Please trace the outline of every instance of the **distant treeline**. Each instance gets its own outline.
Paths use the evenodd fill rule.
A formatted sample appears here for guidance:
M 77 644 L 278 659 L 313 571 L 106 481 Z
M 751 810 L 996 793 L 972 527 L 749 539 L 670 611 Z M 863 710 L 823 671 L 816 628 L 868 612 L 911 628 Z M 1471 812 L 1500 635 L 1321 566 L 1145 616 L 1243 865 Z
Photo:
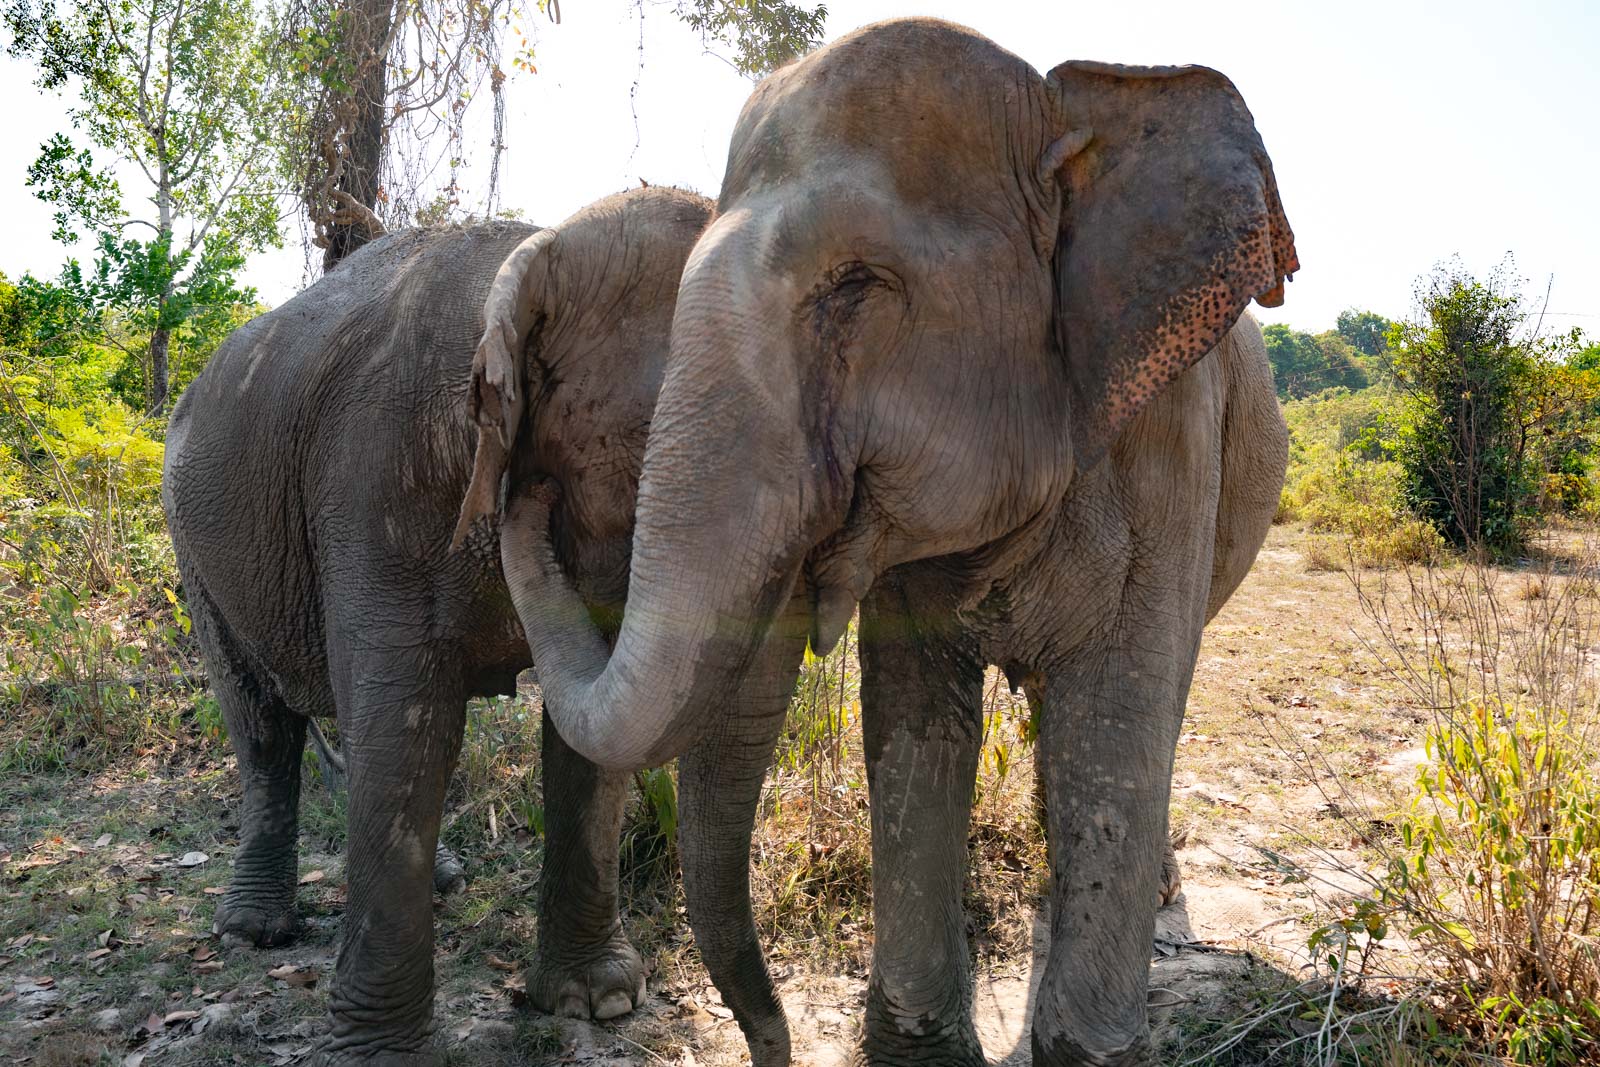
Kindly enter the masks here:
M 1263 330 L 1281 401 L 1302 398 L 1339 386 L 1354 391 L 1393 380 L 1393 363 L 1390 354 L 1390 336 L 1395 323 L 1374 312 L 1349 309 L 1339 315 L 1334 329 L 1315 335 L 1281 324 L 1267 325 Z

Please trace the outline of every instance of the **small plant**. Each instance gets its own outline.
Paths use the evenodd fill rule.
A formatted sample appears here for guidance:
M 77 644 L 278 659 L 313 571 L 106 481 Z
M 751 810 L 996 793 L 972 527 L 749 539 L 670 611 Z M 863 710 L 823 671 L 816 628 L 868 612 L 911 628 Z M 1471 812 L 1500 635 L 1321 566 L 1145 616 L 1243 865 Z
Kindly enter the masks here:
M 637 885 L 647 885 L 659 876 L 671 877 L 675 865 L 678 819 L 678 799 L 676 778 L 672 766 L 662 766 L 636 772 L 634 778 L 640 801 L 625 819 L 621 841 L 621 856 L 624 875 Z
M 41 751 L 58 752 L 95 745 L 121 733 L 118 720 L 138 695 L 123 679 L 124 671 L 142 662 L 142 649 L 121 640 L 109 623 L 91 617 L 79 596 L 66 588 L 52 587 L 43 591 L 37 616 L 21 619 L 22 647 L 6 647 L 2 653 L 9 678 L 4 694 L 7 702 L 24 709 L 38 704 L 42 709 L 36 741 L 46 742 Z
M 1600 620 L 1589 596 L 1597 561 L 1593 554 L 1576 565 L 1503 584 L 1481 560 L 1451 571 L 1407 570 L 1402 584 L 1380 575 L 1373 586 L 1356 576 L 1364 611 L 1382 634 L 1372 650 L 1433 719 L 1424 732 L 1425 758 L 1389 838 L 1366 838 L 1382 859 L 1370 896 L 1312 937 L 1313 950 L 1360 941 L 1363 955 L 1392 929 L 1407 935 L 1418 970 L 1411 1002 L 1424 1004 L 1449 1028 L 1475 1035 L 1480 1048 L 1511 1063 L 1537 1065 L 1600 1063 L 1600 720 L 1600 697 L 1589 658 Z
M 1379 896 L 1414 923 L 1409 934 L 1442 962 L 1446 987 L 1453 990 L 1461 1011 L 1501 1050 L 1518 1064 L 1563 1064 L 1600 1058 L 1600 785 L 1589 740 L 1560 711 L 1494 703 L 1468 703 L 1427 732 L 1428 762 L 1420 769 L 1412 802 L 1399 821 L 1401 851 L 1391 861 Z

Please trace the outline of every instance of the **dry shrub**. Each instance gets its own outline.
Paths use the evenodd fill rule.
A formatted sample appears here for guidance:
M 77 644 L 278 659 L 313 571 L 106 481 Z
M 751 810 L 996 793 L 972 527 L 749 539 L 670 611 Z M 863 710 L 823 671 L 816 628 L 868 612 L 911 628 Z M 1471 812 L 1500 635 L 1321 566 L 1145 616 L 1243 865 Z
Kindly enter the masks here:
M 857 968 L 865 966 L 871 930 L 871 833 L 861 728 L 859 640 L 855 623 L 827 657 L 807 656 L 765 789 L 756 834 L 751 880 L 757 915 L 775 957 L 805 958 L 810 965 L 832 960 Z M 965 898 L 982 954 L 1013 955 L 1030 945 L 1032 912 L 1038 896 L 1037 879 L 1046 868 L 1043 833 L 1035 814 L 1032 715 L 1025 696 L 1010 692 L 999 670 L 990 670 L 983 694 L 984 732 L 969 839 L 969 869 Z
M 1419 519 L 1403 519 L 1384 529 L 1371 530 L 1356 537 L 1351 545 L 1358 561 L 1364 565 L 1375 567 L 1392 567 L 1412 565 L 1436 565 L 1445 561 L 1448 549 L 1445 540 L 1431 524 Z
M 1340 572 L 1346 569 L 1351 560 L 1349 543 L 1343 539 L 1332 536 L 1318 535 L 1307 538 L 1301 547 L 1307 571 L 1314 573 L 1333 572 Z
M 1322 458 L 1320 465 L 1297 469 L 1284 489 L 1275 521 L 1303 520 L 1313 534 L 1302 547 L 1310 572 L 1344 570 L 1352 565 L 1381 568 L 1442 563 L 1448 556 L 1447 544 L 1436 528 L 1412 514 L 1401 499 L 1396 464 L 1381 462 L 1363 462 L 1343 455 Z
M 1399 842 L 1372 841 L 1385 862 L 1371 898 L 1360 903 L 1348 919 L 1317 932 L 1325 945 L 1330 933 L 1365 932 L 1381 939 L 1389 927 L 1400 927 L 1421 949 L 1435 1009 L 1457 1027 L 1476 1033 L 1487 1051 L 1517 1064 L 1600 1063 L 1600 712 L 1590 652 L 1599 636 L 1595 603 L 1581 594 L 1594 577 L 1598 560 L 1591 552 L 1575 576 L 1541 575 L 1519 586 L 1513 602 L 1493 569 L 1475 564 L 1448 571 L 1416 567 L 1397 577 L 1357 578 L 1364 610 L 1381 635 L 1370 647 L 1432 717 L 1426 732 L 1427 755 L 1404 809 L 1396 815 Z M 1536 582 L 1539 596 L 1525 593 Z

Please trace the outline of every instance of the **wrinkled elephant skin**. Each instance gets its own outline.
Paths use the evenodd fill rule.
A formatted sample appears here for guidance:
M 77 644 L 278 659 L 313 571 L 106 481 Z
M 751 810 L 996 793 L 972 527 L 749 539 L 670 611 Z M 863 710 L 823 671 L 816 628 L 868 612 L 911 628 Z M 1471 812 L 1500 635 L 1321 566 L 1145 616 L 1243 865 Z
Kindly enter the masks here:
M 1245 574 L 1271 523 L 1286 462 L 1286 435 L 1250 299 L 1276 305 L 1298 262 L 1267 152 L 1235 87 L 1208 68 L 1062 63 L 1045 77 L 980 35 L 942 21 L 910 18 L 868 26 L 771 75 L 756 88 L 735 129 L 717 213 L 684 268 L 663 384 L 643 461 L 627 609 L 613 649 L 575 619 L 581 614 L 548 536 L 538 493 L 516 499 L 500 547 L 555 723 L 575 749 L 604 766 L 637 767 L 679 754 L 741 782 L 768 754 L 723 744 L 699 710 L 757 665 L 779 685 L 793 681 L 800 653 L 775 666 L 771 626 L 805 629 L 819 652 L 831 645 L 859 605 L 877 931 L 861 1055 L 871 1063 L 978 1064 L 960 907 L 968 809 L 981 738 L 980 693 L 984 665 L 1002 665 L 1039 706 L 1038 766 L 1048 806 L 1052 947 L 1033 1022 L 1035 1064 L 1149 1064 L 1146 982 L 1167 825 L 1171 764 L 1203 626 Z M 754 945 L 741 972 L 713 973 L 765 1067 L 787 1060 Z M 741 881 L 694 878 L 695 854 L 683 862 L 696 934 L 748 909 Z M 725 810 L 708 834 L 734 836 L 748 812 Z
M 474 469 L 475 427 L 465 413 L 486 298 L 506 257 L 522 251 L 523 309 L 532 322 L 515 370 L 537 394 L 527 410 L 509 477 L 558 476 L 568 493 L 557 519 L 562 559 L 597 619 L 616 618 L 626 592 L 635 486 L 665 354 L 679 273 L 711 206 L 694 195 L 652 187 L 604 200 L 550 231 L 503 222 L 400 233 L 363 248 L 302 294 L 236 331 L 178 403 L 168 435 L 164 498 L 184 587 L 244 783 L 244 809 L 232 883 L 217 909 L 216 930 L 231 944 L 279 945 L 294 932 L 298 787 L 308 716 L 336 716 L 349 774 L 348 902 L 331 1001 L 332 1033 L 320 1054 L 324 1063 L 439 1064 L 428 1036 L 433 994 L 431 889 L 441 809 L 471 697 L 510 693 L 530 654 L 502 575 L 495 519 L 466 525 L 460 550 L 452 551 L 452 532 Z M 530 1000 L 549 1012 L 604 1019 L 632 1009 L 643 997 L 644 965 L 622 931 L 617 912 L 618 834 L 628 779 L 578 757 L 547 724 L 543 753 L 546 835 L 537 957 L 526 977 Z

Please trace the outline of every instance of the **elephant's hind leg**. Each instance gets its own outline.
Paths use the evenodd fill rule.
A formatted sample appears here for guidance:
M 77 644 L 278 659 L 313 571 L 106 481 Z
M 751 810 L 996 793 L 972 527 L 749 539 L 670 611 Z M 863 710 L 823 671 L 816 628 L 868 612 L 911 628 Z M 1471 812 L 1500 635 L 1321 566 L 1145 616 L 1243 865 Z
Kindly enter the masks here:
M 535 958 L 524 979 L 529 1000 L 542 1011 L 567 1017 L 609 1019 L 626 1013 L 643 1003 L 645 971 L 641 957 L 625 935 L 619 916 L 618 864 L 621 821 L 631 777 L 603 770 L 578 755 L 562 740 L 546 712 L 543 719 L 541 756 L 546 828 L 546 848 L 539 886 L 539 931 Z
M 980 1067 L 985 1061 L 971 1018 L 971 993 L 961 892 L 967 867 L 968 824 L 982 732 L 981 693 L 983 665 L 974 646 L 951 618 L 930 619 L 892 570 L 880 580 L 861 605 L 863 725 L 871 808 L 875 942 L 867 1000 L 861 1057 L 871 1064 Z
M 289 942 L 296 928 L 297 840 L 300 768 L 308 721 L 288 709 L 247 664 L 231 634 L 196 583 L 190 583 L 194 616 L 213 690 L 236 756 L 243 792 L 239 847 L 234 856 L 232 880 L 216 911 L 213 928 L 225 945 L 270 947 Z
M 436 846 L 446 788 L 462 741 L 465 699 L 447 651 L 393 648 L 364 654 L 342 651 L 334 666 L 349 785 L 348 899 L 330 1004 L 333 1032 L 316 1062 L 321 1067 L 359 1063 L 440 1066 L 444 1060 L 429 1044 L 433 994 L 433 887 Z

